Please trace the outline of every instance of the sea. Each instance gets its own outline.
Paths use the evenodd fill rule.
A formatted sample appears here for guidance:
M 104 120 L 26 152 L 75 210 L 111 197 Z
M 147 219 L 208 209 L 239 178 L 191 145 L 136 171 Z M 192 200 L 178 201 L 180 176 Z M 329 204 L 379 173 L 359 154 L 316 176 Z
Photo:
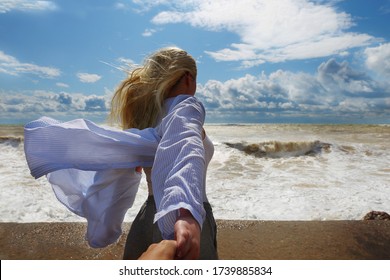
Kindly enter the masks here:
M 355 125 L 271 124 L 207 124 L 204 129 L 215 145 L 215 152 L 207 173 L 207 193 L 216 219 L 250 220 L 359 220 L 370 211 L 384 211 L 390 213 L 390 125 Z M 23 126 L 9 125 L 0 125 L 0 222 L 79 222 L 85 220 L 72 213 L 56 199 L 50 185 L 44 177 L 36 180 L 30 174 L 25 160 L 23 142 Z M 126 214 L 125 221 L 131 223 L 147 196 L 146 183 L 143 177 L 134 205 Z

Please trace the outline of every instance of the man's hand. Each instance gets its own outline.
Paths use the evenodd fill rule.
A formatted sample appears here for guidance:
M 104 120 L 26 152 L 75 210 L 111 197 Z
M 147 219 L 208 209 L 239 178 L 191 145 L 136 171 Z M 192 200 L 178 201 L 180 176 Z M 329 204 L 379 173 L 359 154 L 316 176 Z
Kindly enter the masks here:
M 147 251 L 146 251 L 140 256 L 139 260 L 173 260 L 175 257 L 177 245 L 177 242 L 174 240 L 162 240 L 161 242 L 152 244 L 148 247 Z
M 175 238 L 177 242 L 176 259 L 198 259 L 200 254 L 200 240 L 201 230 L 198 222 L 194 219 L 192 215 L 188 210 L 181 208 L 179 217 L 176 222 L 174 228 L 175 234 Z

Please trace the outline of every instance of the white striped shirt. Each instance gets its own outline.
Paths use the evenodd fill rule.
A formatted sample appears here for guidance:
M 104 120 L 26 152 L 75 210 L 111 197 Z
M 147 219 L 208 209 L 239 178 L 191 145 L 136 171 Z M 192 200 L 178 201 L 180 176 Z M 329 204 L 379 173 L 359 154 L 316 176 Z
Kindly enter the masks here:
M 133 169 L 138 166 L 152 167 L 152 183 L 157 209 L 155 220 L 158 224 L 164 239 L 173 239 L 174 226 L 179 208 L 187 208 L 201 226 L 206 215 L 202 205 L 205 198 L 205 177 L 207 164 L 210 159 L 205 159 L 205 151 L 202 139 L 202 133 L 205 115 L 204 107 L 194 96 L 182 95 L 166 101 L 165 106 L 167 113 L 156 128 L 150 128 L 142 130 L 134 129 L 123 131 L 104 128 L 89 121 L 80 119 L 63 123 L 45 117 L 25 125 L 25 154 L 32 175 L 36 178 L 46 175 L 58 199 L 69 209 L 78 215 L 86 218 L 88 222 L 87 238 L 91 247 L 103 247 L 115 242 L 121 233 L 121 226 L 126 212 L 133 204 L 142 175 Z

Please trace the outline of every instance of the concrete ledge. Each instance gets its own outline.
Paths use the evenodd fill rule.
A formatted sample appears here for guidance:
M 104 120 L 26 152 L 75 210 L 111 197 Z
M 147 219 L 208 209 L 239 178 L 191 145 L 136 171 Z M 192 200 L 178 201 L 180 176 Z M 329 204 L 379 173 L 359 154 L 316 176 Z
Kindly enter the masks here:
M 218 249 L 220 258 L 228 260 L 240 259 L 244 260 L 248 259 L 255 260 L 265 259 L 278 260 L 319 260 L 390 259 L 390 221 L 377 220 L 347 221 L 241 221 L 217 220 L 218 230 Z M 0 259 L 5 260 L 49 260 L 53 259 L 62 260 L 78 259 L 95 260 L 121 259 L 127 232 L 131 223 L 125 223 L 123 227 L 124 233 L 117 243 L 102 249 L 91 249 L 84 240 L 86 223 L 0 223 Z

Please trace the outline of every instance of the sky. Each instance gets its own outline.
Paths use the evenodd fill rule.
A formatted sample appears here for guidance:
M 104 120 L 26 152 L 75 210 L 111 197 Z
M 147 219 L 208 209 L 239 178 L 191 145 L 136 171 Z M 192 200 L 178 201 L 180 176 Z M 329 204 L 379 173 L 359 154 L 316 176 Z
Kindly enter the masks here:
M 179 1 L 157 0 L 56 0 L 50 1 L 0 0 L 0 124 L 22 124 L 42 116 L 47 116 L 66 121 L 77 118 L 85 118 L 100 123 L 104 122 L 108 114 L 112 95 L 118 85 L 126 76 L 126 70 L 142 63 L 145 56 L 163 47 L 176 46 L 188 51 L 197 61 L 198 71 L 196 96 L 202 101 L 206 109 L 206 123 L 390 123 L 390 0 L 183 0 Z

